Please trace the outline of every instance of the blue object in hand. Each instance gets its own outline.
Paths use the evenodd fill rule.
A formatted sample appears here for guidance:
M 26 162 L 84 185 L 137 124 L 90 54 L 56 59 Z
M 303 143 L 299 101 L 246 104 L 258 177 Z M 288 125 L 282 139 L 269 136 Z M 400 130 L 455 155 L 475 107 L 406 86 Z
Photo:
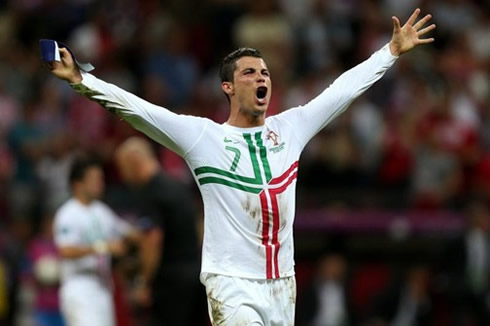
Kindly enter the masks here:
M 60 53 L 59 52 L 59 48 L 65 48 L 69 51 L 73 58 L 79 69 L 85 72 L 89 72 L 95 69 L 95 67 L 89 63 L 81 63 L 77 61 L 72 51 L 64 44 L 53 40 L 45 39 L 40 39 L 41 59 L 44 62 L 61 61 Z
M 60 57 L 59 52 L 58 46 L 56 41 L 52 40 L 44 39 L 42 39 L 38 42 L 40 42 L 41 54 L 41 60 L 44 62 L 61 61 Z

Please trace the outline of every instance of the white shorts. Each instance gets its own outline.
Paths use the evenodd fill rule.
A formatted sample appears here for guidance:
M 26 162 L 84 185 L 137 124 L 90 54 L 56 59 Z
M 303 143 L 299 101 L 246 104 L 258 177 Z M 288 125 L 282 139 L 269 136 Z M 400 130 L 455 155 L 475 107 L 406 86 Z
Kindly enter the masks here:
M 296 296 L 296 282 L 294 276 L 284 278 L 268 280 L 261 280 L 249 279 L 213 274 L 205 276 L 203 282 L 206 288 L 209 315 L 213 326 L 294 326 Z
M 94 279 L 76 279 L 69 281 L 62 285 L 60 292 L 60 300 L 61 310 L 66 323 L 69 326 L 114 326 L 115 322 L 113 302 L 112 294 L 110 290 L 100 284 L 98 280 Z

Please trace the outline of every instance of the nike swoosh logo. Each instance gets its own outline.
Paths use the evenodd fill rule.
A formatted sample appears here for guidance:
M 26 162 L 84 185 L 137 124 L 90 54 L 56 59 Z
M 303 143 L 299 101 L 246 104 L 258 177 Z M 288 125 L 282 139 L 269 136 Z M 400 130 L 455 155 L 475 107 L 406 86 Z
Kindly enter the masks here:
M 225 137 L 224 140 L 225 143 L 230 143 L 233 141 L 230 139 L 227 138 L 229 137 Z

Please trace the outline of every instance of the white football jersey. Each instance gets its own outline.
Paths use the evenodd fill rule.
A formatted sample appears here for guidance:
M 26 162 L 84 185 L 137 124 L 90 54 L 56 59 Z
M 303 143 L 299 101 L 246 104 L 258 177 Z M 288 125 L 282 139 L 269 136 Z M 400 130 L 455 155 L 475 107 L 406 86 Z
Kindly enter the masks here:
M 343 74 L 329 87 L 307 104 L 287 110 L 279 114 L 266 118 L 263 126 L 251 128 L 239 128 L 224 124 L 219 124 L 205 118 L 176 114 L 166 109 L 147 102 L 113 85 L 100 80 L 92 75 L 83 72 L 83 82 L 71 86 L 78 92 L 98 102 L 156 141 L 174 151 L 185 159 L 193 173 L 202 195 L 205 212 L 205 225 L 201 272 L 259 279 L 272 279 L 294 275 L 293 223 L 295 214 L 295 191 L 299 157 L 307 142 L 333 119 L 345 110 L 351 102 L 377 81 L 396 60 L 386 45 L 367 60 Z

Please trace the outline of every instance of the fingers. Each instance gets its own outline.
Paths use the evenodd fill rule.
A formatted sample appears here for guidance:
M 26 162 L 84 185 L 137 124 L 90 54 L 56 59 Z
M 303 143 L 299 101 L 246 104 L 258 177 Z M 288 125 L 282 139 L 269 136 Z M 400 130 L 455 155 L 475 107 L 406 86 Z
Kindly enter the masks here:
M 393 31 L 395 32 L 401 29 L 400 23 L 399 19 L 395 16 L 392 17 L 393 27 Z
M 436 25 L 434 24 L 431 25 L 422 29 L 417 32 L 417 36 L 421 36 L 432 30 L 436 28 Z
M 70 55 L 69 51 L 65 48 L 59 48 L 60 57 L 62 58 L 66 58 L 66 57 L 70 56 Z
M 51 61 L 47 62 L 43 62 L 42 65 L 47 69 L 52 72 L 58 71 L 62 66 L 63 65 L 59 62 L 54 61 Z
M 428 38 L 426 39 L 420 39 L 416 42 L 419 44 L 426 44 L 434 42 L 434 38 Z
M 407 24 L 412 25 L 413 25 L 420 12 L 420 10 L 418 7 L 412 14 L 408 20 L 407 19 Z
M 71 53 L 65 48 L 59 48 L 60 53 L 61 61 L 67 61 L 68 58 L 71 58 Z
M 71 53 L 65 48 L 59 48 L 59 51 L 61 60 L 65 66 L 71 66 L 73 63 L 73 59 Z
M 428 15 L 427 15 L 421 19 L 414 25 L 412 26 L 417 30 L 418 30 L 428 22 L 432 17 L 429 13 Z
M 50 71 L 54 70 L 54 66 L 53 62 L 43 62 L 42 64 L 44 67 Z

